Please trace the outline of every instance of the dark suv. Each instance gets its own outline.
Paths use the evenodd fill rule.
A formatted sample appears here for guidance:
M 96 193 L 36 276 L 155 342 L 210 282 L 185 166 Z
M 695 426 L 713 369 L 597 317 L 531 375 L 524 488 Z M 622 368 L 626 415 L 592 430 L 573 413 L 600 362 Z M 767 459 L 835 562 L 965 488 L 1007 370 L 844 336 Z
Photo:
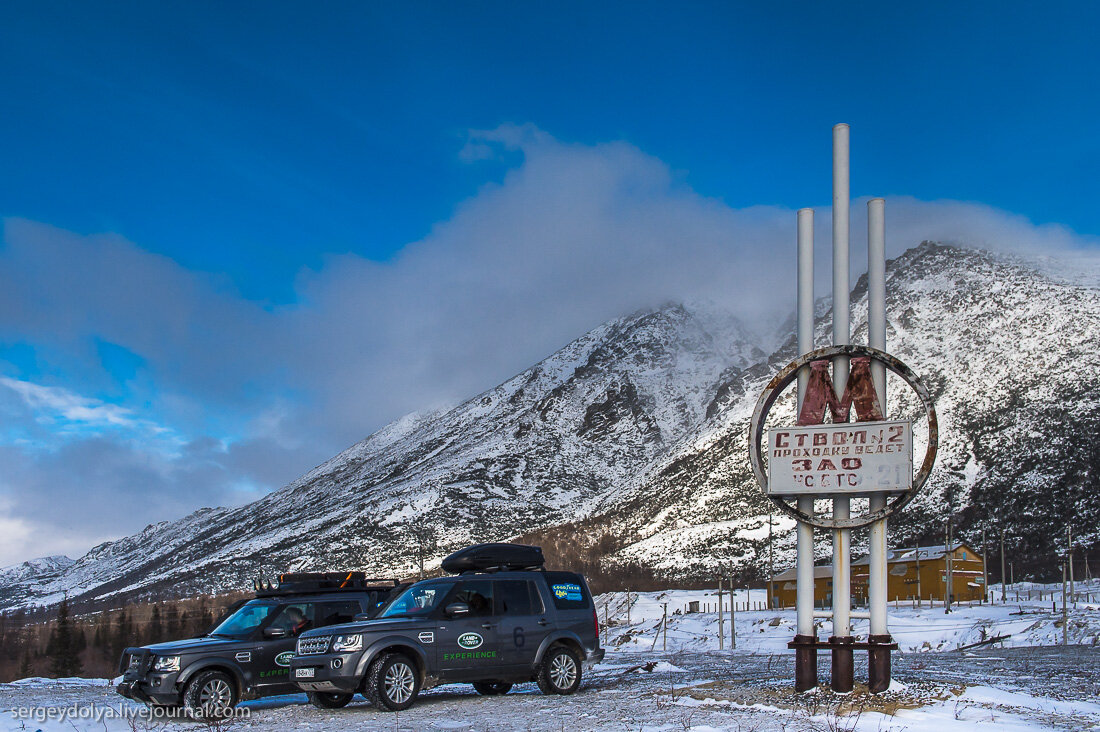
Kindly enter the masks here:
M 298 636 L 306 631 L 375 615 L 401 586 L 394 580 L 372 580 L 357 572 L 282 574 L 278 586 L 258 586 L 255 597 L 235 605 L 211 631 L 202 637 L 125 649 L 118 668 L 123 679 L 116 689 L 122 696 L 160 706 L 182 707 L 189 713 L 209 716 L 224 713 L 242 700 L 300 691 L 289 679 L 289 662 Z
M 471 546 L 444 559 L 443 568 L 457 575 L 420 581 L 401 592 L 373 619 L 302 633 L 290 663 L 292 680 L 322 706 L 334 708 L 346 705 L 356 692 L 365 695 L 377 708 L 397 711 L 410 707 L 420 690 L 447 683 L 468 682 L 482 695 L 506 694 L 514 684 L 535 681 L 544 693 L 571 694 L 580 686 L 583 668 L 603 659 L 596 613 L 585 579 L 578 573 L 544 571 L 541 548 L 504 544 Z

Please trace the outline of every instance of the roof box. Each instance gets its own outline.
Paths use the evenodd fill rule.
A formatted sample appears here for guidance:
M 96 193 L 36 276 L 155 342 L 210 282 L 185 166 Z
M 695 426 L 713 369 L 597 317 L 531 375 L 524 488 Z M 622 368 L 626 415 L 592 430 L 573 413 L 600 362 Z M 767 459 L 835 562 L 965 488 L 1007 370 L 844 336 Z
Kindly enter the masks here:
M 397 586 L 398 581 L 394 579 L 384 579 L 368 578 L 364 572 L 307 572 L 285 573 L 278 576 L 278 585 L 261 581 L 254 583 L 258 596 L 266 596 L 284 594 L 296 594 L 342 590 L 387 590 Z
M 443 570 L 453 574 L 474 571 L 520 570 L 524 569 L 541 568 L 545 562 L 541 547 L 506 543 L 488 543 L 474 545 L 455 552 L 444 559 L 441 564 Z

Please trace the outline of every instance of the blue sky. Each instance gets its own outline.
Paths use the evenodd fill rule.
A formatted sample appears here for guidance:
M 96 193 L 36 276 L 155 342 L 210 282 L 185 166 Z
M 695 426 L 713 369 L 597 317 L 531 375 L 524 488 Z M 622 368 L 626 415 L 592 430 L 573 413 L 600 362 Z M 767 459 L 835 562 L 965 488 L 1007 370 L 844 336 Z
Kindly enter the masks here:
M 717 266 L 769 268 L 793 236 L 793 209 L 810 204 L 827 226 L 830 126 L 840 120 L 852 124 L 853 196 L 886 195 L 894 251 L 934 237 L 1051 256 L 1097 246 L 1100 92 L 1096 4 L 668 3 L 34 3 L 6 3 L 0 11 L 0 139 L 5 140 L 0 189 L 0 417 L 0 456 L 9 468 L 0 479 L 1 564 L 59 550 L 77 555 L 98 541 L 213 503 L 239 502 L 275 488 L 402 413 L 452 402 L 496 383 L 608 317 L 688 293 L 721 300 L 730 283 Z M 776 273 L 760 306 L 737 314 L 768 324 L 785 308 L 785 279 Z M 70 505 L 83 522 L 57 517 L 56 505 Z M 136 507 L 122 515 L 111 508 L 122 499 Z

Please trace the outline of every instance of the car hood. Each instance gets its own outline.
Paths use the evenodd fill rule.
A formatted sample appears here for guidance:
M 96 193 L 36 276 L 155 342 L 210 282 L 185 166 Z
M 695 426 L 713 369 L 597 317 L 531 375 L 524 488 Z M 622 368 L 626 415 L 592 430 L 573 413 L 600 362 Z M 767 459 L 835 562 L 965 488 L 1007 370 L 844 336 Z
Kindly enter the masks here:
M 423 628 L 433 628 L 438 622 L 425 618 L 383 618 L 330 626 L 305 632 L 299 637 L 304 638 L 361 633 L 403 632 Z
M 206 636 L 197 638 L 166 642 L 144 646 L 143 647 L 158 655 L 211 652 L 216 652 L 222 649 L 229 650 L 243 645 L 247 645 L 247 641 L 228 638 Z

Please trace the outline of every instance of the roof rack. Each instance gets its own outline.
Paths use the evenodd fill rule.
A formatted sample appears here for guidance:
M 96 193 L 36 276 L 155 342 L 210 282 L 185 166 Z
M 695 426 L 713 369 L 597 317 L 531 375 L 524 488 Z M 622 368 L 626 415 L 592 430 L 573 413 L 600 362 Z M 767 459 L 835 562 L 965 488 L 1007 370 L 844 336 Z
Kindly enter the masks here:
M 545 562 L 541 547 L 527 545 L 503 543 L 489 543 L 470 546 L 451 554 L 442 561 L 441 566 L 444 571 L 453 574 L 464 574 L 474 572 L 491 572 L 542 569 Z
M 369 578 L 362 572 L 310 572 L 286 573 L 279 575 L 277 584 L 261 579 L 253 581 L 254 589 L 258 597 L 340 591 L 390 591 L 400 584 L 396 578 Z

